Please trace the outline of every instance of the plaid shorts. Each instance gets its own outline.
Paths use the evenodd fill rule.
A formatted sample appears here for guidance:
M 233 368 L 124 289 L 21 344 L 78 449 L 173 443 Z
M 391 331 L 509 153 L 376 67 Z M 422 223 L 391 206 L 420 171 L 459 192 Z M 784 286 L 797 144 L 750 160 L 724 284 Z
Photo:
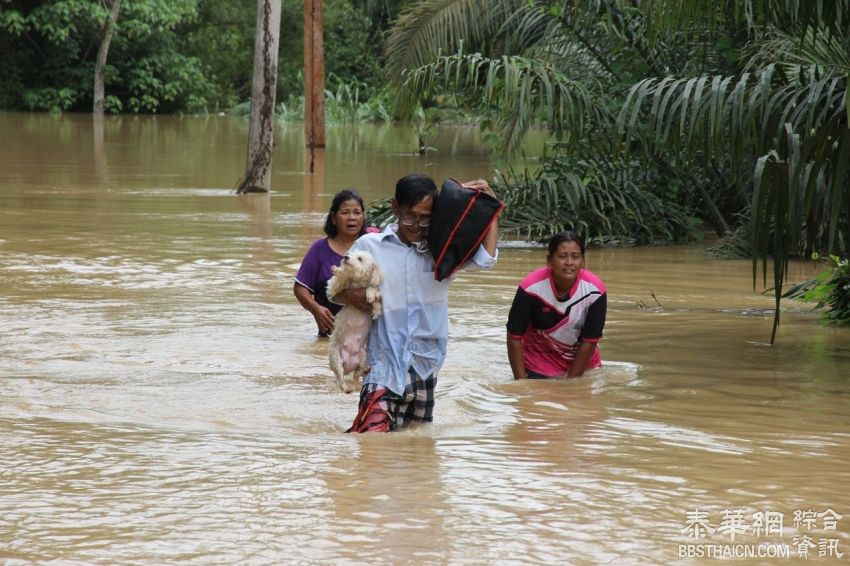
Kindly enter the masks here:
M 361 389 L 358 413 L 352 426 L 346 432 L 394 431 L 409 426 L 413 421 L 426 422 L 433 422 L 434 394 L 437 381 L 436 373 L 424 380 L 410 367 L 408 373 L 408 381 L 405 387 L 404 395 L 400 396 L 380 385 L 373 383 L 365 383 Z

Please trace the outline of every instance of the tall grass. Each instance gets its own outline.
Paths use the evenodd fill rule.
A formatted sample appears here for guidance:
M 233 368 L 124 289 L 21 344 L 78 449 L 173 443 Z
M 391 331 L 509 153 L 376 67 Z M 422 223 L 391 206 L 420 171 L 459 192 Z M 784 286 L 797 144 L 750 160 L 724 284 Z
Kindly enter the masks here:
M 325 90 L 325 119 L 327 123 L 381 122 L 388 123 L 393 121 L 393 95 L 388 87 L 376 91 L 364 83 L 353 81 L 344 81 L 331 74 L 328 78 L 329 88 Z M 286 121 L 302 121 L 304 117 L 304 95 L 291 95 L 288 99 L 277 106 L 277 114 L 280 119 Z

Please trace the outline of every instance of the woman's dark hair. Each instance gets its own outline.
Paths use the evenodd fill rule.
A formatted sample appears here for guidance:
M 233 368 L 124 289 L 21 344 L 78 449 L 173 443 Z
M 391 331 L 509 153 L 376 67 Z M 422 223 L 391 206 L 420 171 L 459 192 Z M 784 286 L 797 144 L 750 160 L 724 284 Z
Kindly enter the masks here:
M 585 245 L 583 240 L 575 231 L 563 231 L 552 236 L 548 244 L 548 252 L 549 256 L 553 255 L 561 243 L 573 241 L 579 245 L 582 256 L 585 254 Z
M 334 238 L 338 233 L 337 226 L 333 223 L 333 218 L 339 210 L 343 203 L 349 200 L 356 200 L 359 204 L 364 215 L 363 222 L 359 235 L 366 234 L 366 229 L 365 206 L 362 198 L 357 192 L 352 189 L 343 189 L 337 193 L 334 197 L 324 225 L 324 231 L 330 238 Z
M 433 180 L 429 176 L 422 174 L 409 174 L 399 180 L 396 185 L 395 192 L 395 199 L 398 206 L 411 207 L 421 202 L 430 196 L 435 201 L 438 195 L 437 188 Z

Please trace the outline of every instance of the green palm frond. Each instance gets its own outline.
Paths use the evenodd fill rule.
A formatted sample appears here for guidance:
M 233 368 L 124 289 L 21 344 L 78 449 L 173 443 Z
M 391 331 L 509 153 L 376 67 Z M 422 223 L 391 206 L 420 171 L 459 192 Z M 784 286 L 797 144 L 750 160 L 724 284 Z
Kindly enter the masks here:
M 753 42 L 747 50 L 747 59 L 745 71 L 753 71 L 778 62 L 783 68 L 787 76 L 792 77 L 803 68 L 816 67 L 825 71 L 845 75 L 850 72 L 850 35 L 831 33 L 827 28 L 809 29 L 802 41 L 794 30 L 784 30 L 771 27 L 758 42 Z
M 646 20 L 651 36 L 682 30 L 688 31 L 698 27 L 707 27 L 714 30 L 726 23 L 743 23 L 752 31 L 759 31 L 763 26 L 770 25 L 797 29 L 801 37 L 812 28 L 824 27 L 831 31 L 844 33 L 850 19 L 850 0 L 739 0 L 731 2 L 724 0 L 645 0 L 641 5 L 641 10 L 646 16 Z
M 500 116 L 502 149 L 512 149 L 532 123 L 543 123 L 560 139 L 563 150 L 532 176 L 512 176 L 508 222 L 532 235 L 567 225 L 595 234 L 629 233 L 647 241 L 687 233 L 696 213 L 722 235 L 734 228 L 727 219 L 743 216 L 752 238 L 754 279 L 760 263 L 765 281 L 771 258 L 775 291 L 780 294 L 788 258 L 814 249 L 830 252 L 850 249 L 850 147 L 848 79 L 850 75 L 850 0 L 566 0 L 555 2 L 540 0 L 427 0 L 410 11 L 411 18 L 399 21 L 389 54 L 390 68 L 402 76 L 402 97 L 409 106 L 440 93 L 452 92 L 460 102 Z
M 463 46 L 476 50 L 483 51 L 482 47 L 492 39 L 506 20 L 521 6 L 523 0 L 425 0 L 414 4 L 398 18 L 387 39 L 386 54 L 390 76 L 400 78 L 404 71 L 417 68 L 432 62 L 439 52 L 455 52 Z
M 497 183 L 496 191 L 506 204 L 505 216 L 500 225 L 506 232 L 522 236 L 530 240 L 544 241 L 556 231 L 571 229 L 580 232 L 588 242 L 605 243 L 653 243 L 682 241 L 692 237 L 697 221 L 690 214 L 691 207 L 686 198 L 665 186 L 664 176 L 656 169 L 639 160 L 614 160 L 594 147 L 585 147 L 583 158 L 576 159 L 571 152 L 561 154 L 566 147 L 555 144 L 556 155 L 546 160 L 541 168 L 534 173 L 513 171 Z M 656 192 L 646 191 L 647 184 L 656 187 Z
M 423 66 L 407 73 L 399 95 L 400 101 L 412 106 L 425 93 L 455 89 L 477 94 L 483 106 L 498 109 L 504 117 L 500 125 L 505 134 L 503 148 L 508 151 L 515 149 L 531 124 L 536 121 L 543 121 L 555 132 L 572 132 L 580 136 L 588 120 L 598 119 L 605 110 L 598 105 L 588 83 L 574 80 L 564 75 L 557 67 L 538 60 L 517 56 L 490 59 L 478 53 L 470 54 L 459 52 L 454 55 L 439 58 L 436 63 Z
M 714 77 L 648 79 L 633 86 L 616 122 L 626 146 L 635 145 L 633 136 L 646 135 L 641 144 L 652 143 L 659 147 L 681 147 L 688 161 L 703 159 L 728 159 L 734 170 L 749 171 L 751 158 L 757 159 L 755 169 L 744 182 L 752 185 L 752 221 L 754 279 L 761 260 L 763 278 L 767 278 L 768 259 L 773 258 L 773 277 L 777 309 L 772 340 L 779 320 L 778 310 L 789 257 L 803 255 L 813 249 L 834 249 L 848 244 L 850 205 L 847 171 L 850 166 L 850 131 L 847 126 L 847 82 L 845 77 L 819 67 L 801 67 L 791 79 L 770 66 L 757 74 L 746 73 L 736 77 Z
M 378 227 L 382 229 L 397 220 L 392 210 L 392 204 L 393 196 L 391 195 L 372 202 L 369 206 L 366 213 L 367 219 L 370 225 Z
M 806 66 L 810 65 L 818 67 L 830 72 L 847 75 L 850 71 L 850 37 L 844 34 L 826 33 L 811 29 L 804 40 L 792 45 L 795 49 L 789 51 L 788 56 L 791 61 Z
M 775 77 L 775 67 L 769 66 L 758 74 L 745 73 L 739 76 L 708 76 L 680 79 L 671 78 L 643 80 L 632 87 L 617 119 L 617 129 L 627 147 L 633 145 L 633 137 L 649 131 L 651 141 L 659 145 L 681 145 L 687 157 L 692 158 L 698 153 L 711 157 L 729 156 L 735 166 L 739 166 L 743 155 L 762 155 L 773 148 L 789 123 L 794 132 L 806 132 L 820 128 L 834 122 L 845 104 L 846 78 L 830 73 L 819 74 L 813 66 L 798 74 L 792 84 Z

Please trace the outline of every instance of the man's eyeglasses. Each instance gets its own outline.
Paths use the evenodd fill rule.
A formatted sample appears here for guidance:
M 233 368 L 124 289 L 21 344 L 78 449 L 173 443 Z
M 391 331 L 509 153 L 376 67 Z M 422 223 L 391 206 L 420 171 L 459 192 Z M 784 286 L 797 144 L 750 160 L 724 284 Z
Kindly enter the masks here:
M 412 226 L 417 225 L 421 228 L 427 228 L 430 226 L 431 218 L 425 218 L 423 219 L 405 216 L 402 216 L 399 220 L 400 224 L 407 226 Z

